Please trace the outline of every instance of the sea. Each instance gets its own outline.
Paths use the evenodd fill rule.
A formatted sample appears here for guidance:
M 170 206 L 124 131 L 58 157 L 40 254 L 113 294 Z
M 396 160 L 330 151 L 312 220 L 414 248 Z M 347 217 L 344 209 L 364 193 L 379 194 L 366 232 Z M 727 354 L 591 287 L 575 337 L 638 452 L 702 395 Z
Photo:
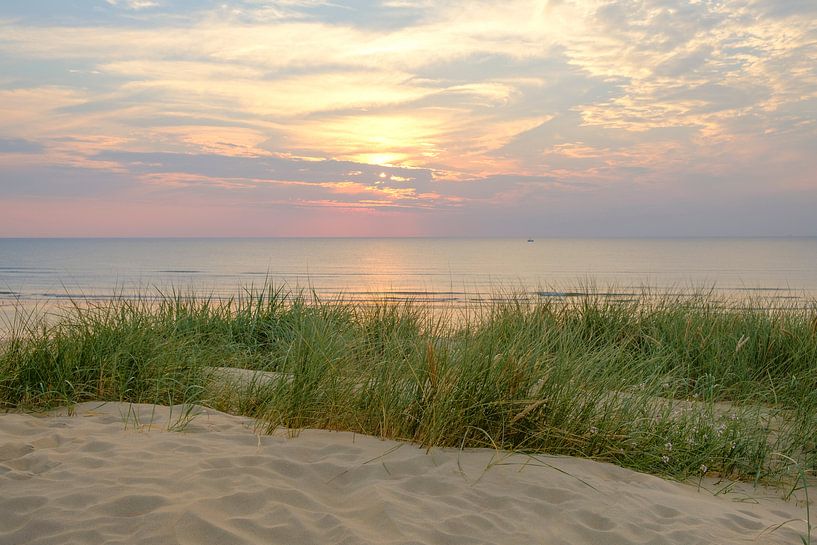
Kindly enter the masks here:
M 292 294 L 302 290 L 322 298 L 361 301 L 415 301 L 436 304 L 466 304 L 521 294 L 535 298 L 564 299 L 590 293 L 622 298 L 645 291 L 668 293 L 711 292 L 717 296 L 758 301 L 767 306 L 811 306 L 817 297 L 817 237 L 794 238 L 642 238 L 638 239 L 492 238 L 94 238 L 68 239 L 0 238 L 0 305 L 6 309 L 28 305 L 56 305 L 74 301 L 103 300 L 115 297 L 158 297 L 169 293 L 227 299 L 268 285 Z

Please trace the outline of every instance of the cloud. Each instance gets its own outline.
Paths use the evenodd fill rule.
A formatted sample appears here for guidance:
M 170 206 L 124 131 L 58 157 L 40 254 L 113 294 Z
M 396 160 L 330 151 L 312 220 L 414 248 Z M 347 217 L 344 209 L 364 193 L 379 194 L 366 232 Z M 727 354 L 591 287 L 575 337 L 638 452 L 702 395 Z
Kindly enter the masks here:
M 39 143 L 22 139 L 8 139 L 0 138 L 0 153 L 22 153 L 27 154 L 38 153 L 43 150 L 43 146 Z
M 109 5 L 116 6 L 121 6 L 133 10 L 139 10 L 158 7 L 160 5 L 159 2 L 151 0 L 106 0 Z
M 118 164 L 141 186 L 140 194 L 154 197 L 181 194 L 200 199 L 217 194 L 234 202 L 278 204 L 287 202 L 299 206 L 357 206 L 368 208 L 391 206 L 406 208 L 426 208 L 431 205 L 460 207 L 469 203 L 492 202 L 498 205 L 513 205 L 523 199 L 534 199 L 543 192 L 582 190 L 588 184 L 564 182 L 555 177 L 541 176 L 497 175 L 452 181 L 436 179 L 431 170 L 365 164 L 346 161 L 324 160 L 318 161 L 269 156 L 251 157 L 234 157 L 210 154 L 146 153 L 119 151 L 109 151 L 96 154 L 93 160 Z
M 397 179 L 401 182 L 429 183 L 432 179 L 430 170 L 364 164 L 346 161 L 324 160 L 309 160 L 270 156 L 252 157 L 234 157 L 211 154 L 188 154 L 152 152 L 107 151 L 95 155 L 94 159 L 103 161 L 120 163 L 134 173 L 181 172 L 216 177 L 245 178 L 249 179 L 312 182 L 334 182 L 352 179 L 372 183 L 379 182 L 385 179 Z
M 751 4 L 752 10 L 762 13 L 765 17 L 782 18 L 791 18 L 789 17 L 802 18 L 817 14 L 817 4 L 809 0 L 788 0 L 784 2 L 773 0 L 754 0 Z
M 655 73 L 660 76 L 679 77 L 689 74 L 704 66 L 714 50 L 711 44 L 703 44 L 690 51 L 683 51 L 675 54 L 665 61 L 664 61 L 656 67 Z

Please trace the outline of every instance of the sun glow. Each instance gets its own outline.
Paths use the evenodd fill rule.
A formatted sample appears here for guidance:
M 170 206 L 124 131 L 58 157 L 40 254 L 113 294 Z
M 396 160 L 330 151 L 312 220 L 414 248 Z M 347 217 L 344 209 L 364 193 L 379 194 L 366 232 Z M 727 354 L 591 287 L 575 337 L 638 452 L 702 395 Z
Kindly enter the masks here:
M 357 162 L 382 166 L 393 166 L 400 165 L 408 156 L 407 154 L 397 153 L 363 153 L 350 156 L 347 158 Z
M 421 166 L 427 162 L 429 155 L 434 155 L 441 146 L 447 119 L 435 113 L 419 113 L 415 116 L 396 114 L 373 114 L 338 116 L 323 120 L 303 124 L 296 129 L 296 133 L 291 137 L 294 143 L 308 147 L 316 146 L 325 153 L 329 151 L 336 159 L 381 165 Z

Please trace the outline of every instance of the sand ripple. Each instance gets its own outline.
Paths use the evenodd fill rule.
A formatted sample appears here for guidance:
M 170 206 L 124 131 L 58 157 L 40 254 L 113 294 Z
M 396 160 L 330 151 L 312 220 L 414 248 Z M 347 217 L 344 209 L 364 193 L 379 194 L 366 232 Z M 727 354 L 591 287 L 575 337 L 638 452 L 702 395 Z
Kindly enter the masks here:
M 750 490 L 757 502 L 746 502 L 744 496 L 721 496 L 605 464 L 570 458 L 542 458 L 540 462 L 485 450 L 422 450 L 409 445 L 346 433 L 307 431 L 296 437 L 254 435 L 251 420 L 204 410 L 181 432 L 167 431 L 168 408 L 88 403 L 78 406 L 74 415 L 37 416 L 16 414 L 0 415 L 0 541 L 3 545 L 70 544 L 355 544 L 666 544 L 797 543 L 803 525 L 792 525 L 761 535 L 766 528 L 803 515 L 803 508 Z M 176 407 L 171 419 L 182 413 Z

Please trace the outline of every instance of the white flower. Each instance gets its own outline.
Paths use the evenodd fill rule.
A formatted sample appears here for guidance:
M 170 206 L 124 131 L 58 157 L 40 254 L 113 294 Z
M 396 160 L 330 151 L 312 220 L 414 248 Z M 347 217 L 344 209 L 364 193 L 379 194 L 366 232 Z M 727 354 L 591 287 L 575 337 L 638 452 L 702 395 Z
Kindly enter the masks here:
M 668 451 L 672 451 L 673 446 L 671 442 L 667 442 L 665 445 L 665 449 Z
M 708 467 L 704 464 L 702 464 L 699 469 L 700 469 L 701 473 L 703 474 L 707 473 L 708 469 Z
M 590 433 L 593 435 L 597 434 L 599 430 L 598 429 L 596 426 L 591 426 L 590 429 Z
M 669 456 L 664 455 L 661 459 L 664 464 L 668 464 L 670 460 Z

